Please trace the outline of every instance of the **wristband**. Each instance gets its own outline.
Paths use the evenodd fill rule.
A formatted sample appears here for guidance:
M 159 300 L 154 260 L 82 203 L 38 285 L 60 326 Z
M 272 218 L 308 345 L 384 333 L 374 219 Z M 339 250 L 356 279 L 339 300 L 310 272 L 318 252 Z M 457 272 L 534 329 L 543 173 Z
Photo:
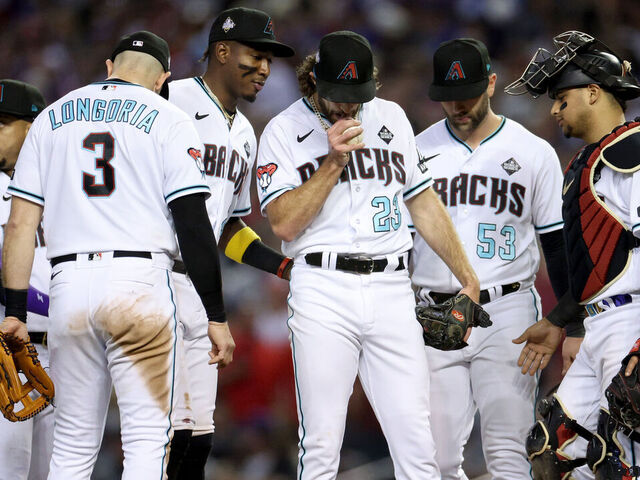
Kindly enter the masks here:
M 282 261 L 280 265 L 276 274 L 279 278 L 284 278 L 285 274 L 292 268 L 293 264 L 293 259 L 289 257 L 285 257 Z
M 226 314 L 223 310 L 223 312 L 217 313 L 207 313 L 208 321 L 210 323 L 226 323 Z
M 5 301 L 6 299 L 5 317 L 9 317 L 9 316 L 18 318 L 21 322 L 26 323 L 27 315 L 27 301 L 28 289 L 15 289 L 5 288 Z

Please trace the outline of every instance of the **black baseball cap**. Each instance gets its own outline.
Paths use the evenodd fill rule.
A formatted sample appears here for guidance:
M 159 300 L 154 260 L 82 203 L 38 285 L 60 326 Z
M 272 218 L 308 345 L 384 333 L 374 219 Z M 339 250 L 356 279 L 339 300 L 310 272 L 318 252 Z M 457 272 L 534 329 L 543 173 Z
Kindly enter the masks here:
M 17 117 L 33 119 L 45 108 L 46 103 L 42 94 L 36 87 L 21 81 L 9 79 L 2 79 L 0 82 L 0 113 L 11 115 Z
M 376 88 L 376 82 L 373 75 L 374 69 L 373 55 L 370 44 L 366 38 L 354 32 L 348 31 L 339 31 L 328 34 L 321 39 L 314 72 L 319 96 L 330 101 L 338 103 L 365 103 L 375 98 Z
M 470 38 L 461 38 L 445 42 L 440 44 L 433 57 L 434 80 L 429 89 L 429 97 L 435 101 L 462 101 L 480 96 L 487 89 L 491 67 L 491 61 L 486 46 L 481 41 Z
M 110 59 L 113 61 L 118 54 L 125 51 L 135 51 L 147 54 L 153 56 L 162 66 L 165 72 L 169 71 L 170 67 L 170 52 L 169 47 L 166 41 L 153 33 L 148 31 L 139 31 L 122 37 L 111 55 Z M 168 99 L 168 83 L 166 80 L 160 93 L 163 98 Z
M 231 40 L 239 42 L 260 50 L 269 50 L 277 57 L 291 57 L 295 53 L 292 47 L 275 40 L 275 35 L 271 18 L 267 13 L 254 9 L 239 7 L 222 11 L 214 21 L 209 34 L 209 44 L 219 41 Z

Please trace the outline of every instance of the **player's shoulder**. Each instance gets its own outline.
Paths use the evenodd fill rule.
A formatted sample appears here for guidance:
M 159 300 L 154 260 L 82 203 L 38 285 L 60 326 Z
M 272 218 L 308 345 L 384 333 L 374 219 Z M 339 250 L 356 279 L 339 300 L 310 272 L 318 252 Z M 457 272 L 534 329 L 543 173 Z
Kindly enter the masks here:
M 528 147 L 537 148 L 547 151 L 554 151 L 552 146 L 544 139 L 538 136 L 529 130 L 525 126 L 510 118 L 504 117 L 504 123 L 505 141 L 510 142 L 517 141 L 518 148 L 523 149 Z
M 285 132 L 292 127 L 299 124 L 301 120 L 306 114 L 305 110 L 310 107 L 305 106 L 304 97 L 297 100 L 272 118 L 265 127 L 263 134 L 268 133 L 274 133 L 279 131 L 283 131 Z
M 447 137 L 448 134 L 445 119 L 443 119 L 426 128 L 416 136 L 416 144 L 419 150 L 436 144 L 440 144 L 442 139 Z
M 377 97 L 374 97 L 371 101 L 364 104 L 364 108 L 378 114 L 390 115 L 395 116 L 393 118 L 398 117 L 403 119 L 407 119 L 404 109 L 397 103 L 393 101 Z

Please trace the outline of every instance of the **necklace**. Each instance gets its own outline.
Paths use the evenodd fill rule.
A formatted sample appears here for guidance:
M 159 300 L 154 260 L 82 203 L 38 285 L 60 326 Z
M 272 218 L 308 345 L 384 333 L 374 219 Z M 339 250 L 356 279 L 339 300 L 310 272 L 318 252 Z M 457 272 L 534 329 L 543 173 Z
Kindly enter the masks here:
M 312 108 L 316 116 L 324 130 L 326 131 L 330 128 L 328 124 L 326 124 L 326 123 L 322 117 L 316 104 L 313 98 L 313 96 L 308 96 L 310 97 L 307 97 Z
M 215 94 L 209 87 L 203 77 L 199 77 L 206 90 L 214 102 L 219 107 L 223 114 L 227 123 L 229 129 L 231 129 L 234 120 L 237 112 L 233 112 L 233 114 L 229 113 Z

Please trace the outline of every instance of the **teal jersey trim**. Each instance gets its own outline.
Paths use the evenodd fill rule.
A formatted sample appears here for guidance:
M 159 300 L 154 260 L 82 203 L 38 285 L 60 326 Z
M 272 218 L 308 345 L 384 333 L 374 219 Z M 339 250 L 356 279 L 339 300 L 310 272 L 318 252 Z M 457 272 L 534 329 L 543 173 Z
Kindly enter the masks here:
M 416 194 L 421 193 L 418 191 L 416 191 L 422 187 L 427 183 L 433 179 L 430 177 L 403 193 L 403 199 L 407 199 Z M 429 187 L 424 187 L 422 190 L 423 190 Z
M 267 201 L 275 195 L 281 192 L 289 190 L 292 190 L 296 187 L 284 187 L 282 188 L 277 190 L 269 194 L 265 197 L 263 199 L 260 203 L 261 206 L 264 206 Z
M 294 370 L 294 375 L 297 399 L 300 413 L 300 426 L 303 433 L 300 442 L 300 449 L 303 450 L 299 460 L 300 468 L 300 472 L 298 480 L 302 480 L 302 476 L 304 468 L 304 457 L 306 453 L 306 450 L 304 446 L 304 441 L 306 434 L 306 430 L 304 424 L 304 415 L 302 409 L 302 405 L 298 381 L 298 375 L 296 359 L 296 351 L 294 339 L 294 333 L 289 324 L 290 320 L 294 315 L 294 311 L 290 304 L 290 300 L 292 296 L 291 290 L 287 299 L 287 305 L 291 312 L 291 313 L 287 320 L 287 326 L 291 334 L 291 345 Z
M 315 115 L 315 111 L 314 111 L 312 106 L 309 103 L 306 97 L 303 97 L 302 100 L 303 104 Z M 321 117 L 325 120 L 331 125 L 332 123 L 325 115 L 319 112 Z
M 27 191 L 22 190 L 13 186 L 9 186 L 7 190 L 9 192 L 15 192 L 21 194 L 26 195 L 39 201 L 38 203 L 44 203 L 44 197 L 39 196 Z
M 171 198 L 178 194 L 188 190 L 200 190 L 201 193 L 210 193 L 210 188 L 206 185 L 195 185 L 193 186 L 185 187 L 172 192 L 169 195 L 165 196 L 165 201 L 169 202 Z
M 559 221 L 551 224 L 540 226 L 534 226 L 535 231 L 536 230 L 540 230 L 553 227 L 560 225 L 563 225 L 564 222 L 563 221 Z
M 172 428 L 171 417 L 173 410 L 173 402 L 175 383 L 176 344 L 177 342 L 177 320 L 176 316 L 177 312 L 177 307 L 175 302 L 169 274 L 169 269 L 166 271 L 167 285 L 169 289 L 171 302 L 173 306 L 173 312 L 172 316 L 173 320 L 173 337 L 174 335 L 172 350 L 173 357 L 172 360 L 172 373 L 171 392 L 169 412 L 168 418 L 169 422 L 169 426 L 166 432 L 167 440 L 163 450 L 161 473 L 160 480 L 164 478 L 165 459 L 167 452 L 167 448 L 171 441 L 169 434 Z
M 208 88 L 201 77 L 193 77 L 194 81 L 198 84 L 207 96 L 225 118 L 226 119 L 225 111 L 224 113 L 221 108 L 218 104 L 213 98 L 209 92 Z
M 445 125 L 448 132 L 452 138 L 462 145 L 472 154 L 473 150 L 467 143 L 456 136 L 449 124 L 448 119 L 445 119 Z M 497 135 L 503 128 L 506 122 L 506 118 L 504 116 L 500 116 L 501 118 L 501 122 L 497 129 L 492 133 L 480 142 L 479 145 L 481 145 L 485 143 Z

